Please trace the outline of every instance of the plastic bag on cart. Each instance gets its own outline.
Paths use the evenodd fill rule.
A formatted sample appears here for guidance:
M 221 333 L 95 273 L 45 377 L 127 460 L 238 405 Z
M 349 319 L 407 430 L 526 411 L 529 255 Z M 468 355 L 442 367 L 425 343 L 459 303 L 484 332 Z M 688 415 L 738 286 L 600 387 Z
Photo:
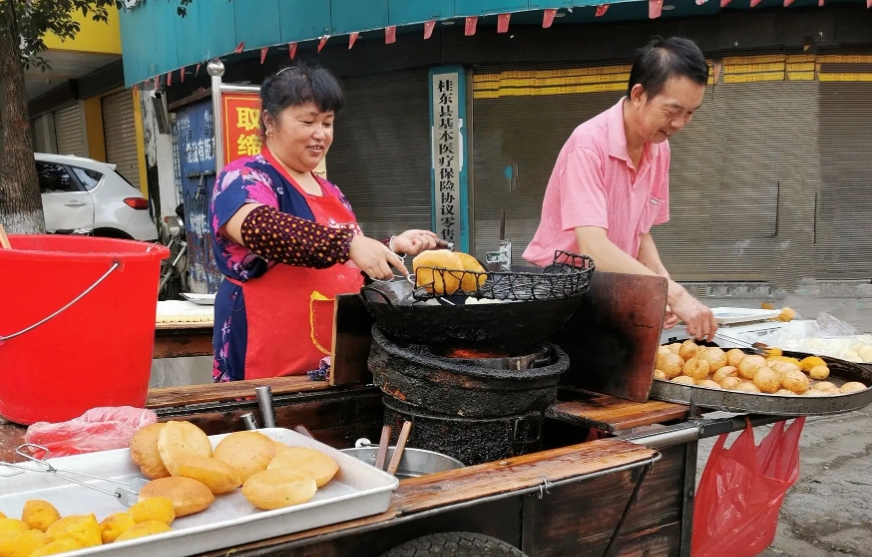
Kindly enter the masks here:
M 79 417 L 69 421 L 59 423 L 37 422 L 28 427 L 24 442 L 49 448 L 52 457 L 67 456 L 116 449 L 127 448 L 137 430 L 157 422 L 157 415 L 150 410 L 124 406 L 122 407 L 100 407 L 89 410 Z
M 799 439 L 806 419 L 801 417 L 795 420 L 788 429 L 784 429 L 785 422 L 778 422 L 756 448 L 750 421 L 745 429 L 728 449 L 723 448 L 728 434 L 721 435 L 712 451 L 697 490 L 693 520 L 692 557 L 753 557 L 765 551 L 775 536 L 781 505 L 787 491 L 797 480 L 799 473 Z

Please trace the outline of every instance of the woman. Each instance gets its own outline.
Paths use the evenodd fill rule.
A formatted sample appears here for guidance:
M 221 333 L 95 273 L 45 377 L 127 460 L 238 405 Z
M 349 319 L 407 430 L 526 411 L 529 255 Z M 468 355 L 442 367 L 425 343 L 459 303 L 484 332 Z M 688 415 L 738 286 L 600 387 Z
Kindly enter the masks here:
M 330 353 L 332 340 L 333 300 L 337 294 L 356 292 L 362 285 L 361 269 L 372 278 L 387 279 L 393 276 L 391 265 L 405 275 L 409 274 L 397 253 L 413 255 L 438 246 L 435 233 L 412 229 L 383 242 L 363 236 L 350 205 L 338 188 L 312 172 L 325 157 L 333 140 L 333 120 L 345 103 L 345 96 L 336 79 L 325 68 L 297 63 L 267 78 L 261 86 L 263 147 L 261 154 L 228 164 L 216 180 L 210 206 L 210 217 L 216 263 L 225 276 L 215 300 L 215 320 L 213 381 L 218 382 L 304 374 L 318 368 L 321 359 Z

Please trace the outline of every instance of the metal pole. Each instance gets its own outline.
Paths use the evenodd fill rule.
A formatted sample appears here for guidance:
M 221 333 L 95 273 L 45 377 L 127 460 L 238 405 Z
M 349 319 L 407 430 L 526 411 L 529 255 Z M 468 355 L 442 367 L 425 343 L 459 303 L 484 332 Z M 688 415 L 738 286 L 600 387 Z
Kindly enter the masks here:
M 222 77 L 225 71 L 223 63 L 218 59 L 213 59 L 207 65 L 207 72 L 211 77 L 211 88 L 213 113 L 214 149 L 216 169 L 216 174 L 222 171 L 224 164 L 224 146 L 223 137 L 222 102 L 221 98 L 222 94 Z

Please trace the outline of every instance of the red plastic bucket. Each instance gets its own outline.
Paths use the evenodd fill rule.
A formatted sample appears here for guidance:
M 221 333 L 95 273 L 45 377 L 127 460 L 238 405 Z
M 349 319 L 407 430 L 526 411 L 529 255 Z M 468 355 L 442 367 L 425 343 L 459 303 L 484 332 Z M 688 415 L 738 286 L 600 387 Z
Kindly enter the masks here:
M 132 241 L 58 235 L 10 236 L 11 250 L 0 250 L 0 415 L 11 421 L 27 425 L 39 421 L 59 422 L 77 417 L 90 408 L 102 406 L 125 406 L 144 407 L 148 389 L 154 343 L 156 308 L 161 260 L 169 257 L 169 250 L 163 246 Z M 44 322 L 48 318 L 81 296 L 79 300 Z

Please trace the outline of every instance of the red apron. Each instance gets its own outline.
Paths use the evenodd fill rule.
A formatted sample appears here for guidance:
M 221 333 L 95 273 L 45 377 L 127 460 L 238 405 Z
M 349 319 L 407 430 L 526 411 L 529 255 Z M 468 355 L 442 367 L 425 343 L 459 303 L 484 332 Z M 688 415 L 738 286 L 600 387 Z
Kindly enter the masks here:
M 321 358 L 331 355 L 333 334 L 334 300 L 336 295 L 358 291 L 364 282 L 359 270 L 351 261 L 324 269 L 314 269 L 278 263 L 260 277 L 241 283 L 244 297 L 248 329 L 244 379 L 255 379 L 304 374 L 308 371 L 318 369 Z M 304 196 L 317 223 L 337 227 L 352 227 L 359 231 L 354 217 L 338 197 L 325 190 L 321 196 L 311 195 L 300 187 L 264 146 L 262 154 L 278 172 Z

